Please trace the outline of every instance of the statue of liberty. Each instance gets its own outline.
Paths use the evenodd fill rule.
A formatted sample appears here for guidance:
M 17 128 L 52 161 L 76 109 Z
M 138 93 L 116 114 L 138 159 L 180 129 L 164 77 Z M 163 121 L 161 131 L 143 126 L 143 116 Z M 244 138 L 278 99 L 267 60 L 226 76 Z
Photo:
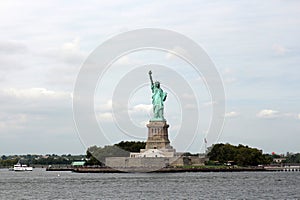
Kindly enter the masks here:
M 149 71 L 149 75 L 151 83 L 152 97 L 152 101 L 154 117 L 149 121 L 165 121 L 163 113 L 164 113 L 164 101 L 166 100 L 167 94 L 168 93 L 164 92 L 163 91 L 160 87 L 160 82 L 157 81 L 154 83 L 153 84 L 152 73 L 153 72 Z

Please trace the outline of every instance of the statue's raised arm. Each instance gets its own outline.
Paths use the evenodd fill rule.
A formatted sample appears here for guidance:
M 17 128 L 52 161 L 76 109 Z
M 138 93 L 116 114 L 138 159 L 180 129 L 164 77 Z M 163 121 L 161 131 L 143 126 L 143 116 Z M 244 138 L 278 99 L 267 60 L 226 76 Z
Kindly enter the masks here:
M 151 82 L 151 87 L 154 83 L 153 82 L 152 75 L 152 71 L 150 69 L 149 73 L 149 77 Z

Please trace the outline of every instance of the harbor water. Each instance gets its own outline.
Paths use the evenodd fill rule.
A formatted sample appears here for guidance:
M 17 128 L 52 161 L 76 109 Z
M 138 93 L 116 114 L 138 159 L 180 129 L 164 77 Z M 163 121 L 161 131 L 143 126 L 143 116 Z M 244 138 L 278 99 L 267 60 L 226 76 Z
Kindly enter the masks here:
M 181 173 L 84 173 L 62 172 L 46 172 L 45 169 L 35 169 L 31 172 L 16 172 L 5 169 L 0 169 L 0 199 L 300 199 L 300 172 L 243 172 Z

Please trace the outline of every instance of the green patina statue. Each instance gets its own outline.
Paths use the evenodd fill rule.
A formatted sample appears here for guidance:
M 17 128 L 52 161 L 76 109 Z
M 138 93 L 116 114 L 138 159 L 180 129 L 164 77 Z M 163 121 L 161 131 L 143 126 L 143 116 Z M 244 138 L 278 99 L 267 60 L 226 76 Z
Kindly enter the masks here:
M 164 101 L 166 100 L 167 94 L 168 93 L 164 92 L 163 91 L 160 87 L 160 82 L 157 81 L 154 83 L 153 84 L 152 73 L 153 72 L 149 71 L 149 75 L 151 83 L 152 95 L 152 101 L 154 117 L 149 121 L 165 121 L 163 113 L 164 111 Z

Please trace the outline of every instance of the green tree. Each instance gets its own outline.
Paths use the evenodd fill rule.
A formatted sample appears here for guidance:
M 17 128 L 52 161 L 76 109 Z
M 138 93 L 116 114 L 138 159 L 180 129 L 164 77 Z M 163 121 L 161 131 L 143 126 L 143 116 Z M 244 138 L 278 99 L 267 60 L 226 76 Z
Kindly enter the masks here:
M 283 162 L 288 163 L 300 163 L 300 153 L 295 153 L 297 154 L 288 154 L 285 161 Z
M 114 145 L 126 151 L 131 152 L 140 152 L 140 149 L 145 149 L 146 144 L 145 142 L 135 141 L 122 141 L 119 143 Z
M 221 163 L 227 163 L 228 161 L 232 161 L 241 166 L 256 166 L 260 164 L 267 164 L 271 162 L 271 159 L 266 155 L 265 155 L 261 153 L 263 152 L 255 148 L 251 148 L 247 146 L 241 145 L 236 146 L 229 144 L 224 144 L 220 143 L 222 144 L 215 144 L 212 148 L 208 155 L 210 161 L 217 161 Z
M 103 164 L 97 159 L 93 156 L 93 154 L 98 147 L 96 146 L 92 146 L 94 147 L 91 147 L 87 150 L 86 155 L 86 160 L 85 165 L 89 166 L 94 165 L 98 165 L 102 166 Z
M 87 149 L 86 156 L 87 160 L 86 165 L 104 165 L 106 157 L 129 157 L 131 151 L 132 152 L 139 152 L 140 150 L 145 148 L 145 142 L 133 141 L 122 141 L 117 144 L 113 145 L 108 145 L 104 147 L 102 147 L 92 146 Z

